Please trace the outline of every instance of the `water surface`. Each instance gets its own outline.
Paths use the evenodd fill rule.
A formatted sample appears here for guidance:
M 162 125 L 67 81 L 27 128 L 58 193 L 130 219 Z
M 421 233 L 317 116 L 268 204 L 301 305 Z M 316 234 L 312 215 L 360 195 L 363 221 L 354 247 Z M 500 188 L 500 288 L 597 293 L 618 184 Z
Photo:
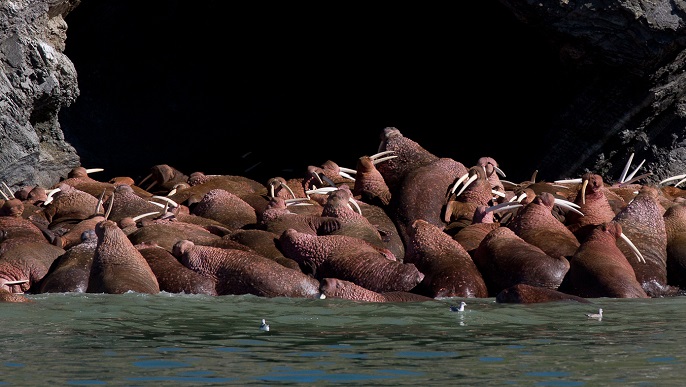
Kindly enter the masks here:
M 594 299 L 592 304 L 565 302 L 525 305 L 496 303 L 493 298 L 468 299 L 464 313 L 449 310 L 463 299 L 449 299 L 412 303 L 363 303 L 337 299 L 304 299 L 168 294 L 147 295 L 132 293 L 120 295 L 68 293 L 28 295 L 34 304 L 1 303 L 2 343 L 0 385 L 103 385 L 148 386 L 185 385 L 314 385 L 338 384 L 361 385 L 486 385 L 567 386 L 627 385 L 646 386 L 683 385 L 686 369 L 683 343 L 686 336 L 686 297 L 658 299 Z M 596 312 L 603 307 L 604 316 L 599 322 L 584 315 Z M 269 332 L 258 329 L 263 317 L 270 326 Z

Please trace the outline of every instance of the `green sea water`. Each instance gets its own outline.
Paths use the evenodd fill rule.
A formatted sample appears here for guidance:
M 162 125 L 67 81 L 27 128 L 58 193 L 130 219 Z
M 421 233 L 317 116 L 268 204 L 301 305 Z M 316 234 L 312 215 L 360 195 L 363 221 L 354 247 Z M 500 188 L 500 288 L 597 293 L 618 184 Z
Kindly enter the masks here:
M 585 386 L 614 385 L 654 386 L 683 385 L 686 375 L 686 297 L 655 299 L 593 299 L 591 304 L 568 302 L 523 305 L 495 303 L 495 299 L 468 299 L 464 313 L 450 310 L 463 299 L 448 299 L 411 303 L 363 303 L 337 299 L 305 299 L 167 294 L 148 295 L 132 293 L 119 295 L 70 293 L 27 295 L 34 303 L 0 303 L 2 350 L 0 354 L 0 385 L 110 385 L 114 386 L 231 385 L 336 385 Z M 585 314 L 596 312 L 603 307 L 603 320 L 588 319 Z M 259 330 L 262 318 L 270 325 L 269 331 Z

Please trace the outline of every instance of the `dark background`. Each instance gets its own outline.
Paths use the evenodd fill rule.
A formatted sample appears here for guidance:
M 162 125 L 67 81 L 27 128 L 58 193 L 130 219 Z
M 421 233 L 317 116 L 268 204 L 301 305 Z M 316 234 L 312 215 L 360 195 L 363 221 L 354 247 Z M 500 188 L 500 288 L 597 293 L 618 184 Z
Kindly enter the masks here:
M 154 164 L 168 164 L 187 173 L 239 174 L 264 182 L 271 176 L 301 177 L 307 165 L 319 165 L 329 159 L 344 167 L 355 168 L 357 157 L 376 153 L 382 129 L 391 125 L 439 157 L 450 157 L 471 167 L 480 156 L 493 156 L 512 181 L 527 180 L 538 167 L 541 133 L 548 132 L 572 81 L 564 76 L 555 53 L 540 34 L 520 23 L 495 0 L 439 7 L 398 6 L 370 7 L 240 6 L 221 1 L 157 1 L 85 0 L 67 16 L 68 29 L 65 54 L 75 63 L 81 93 L 76 102 L 60 111 L 60 122 L 66 138 L 78 151 L 83 167 L 107 169 L 97 179 L 126 175 L 140 180 Z

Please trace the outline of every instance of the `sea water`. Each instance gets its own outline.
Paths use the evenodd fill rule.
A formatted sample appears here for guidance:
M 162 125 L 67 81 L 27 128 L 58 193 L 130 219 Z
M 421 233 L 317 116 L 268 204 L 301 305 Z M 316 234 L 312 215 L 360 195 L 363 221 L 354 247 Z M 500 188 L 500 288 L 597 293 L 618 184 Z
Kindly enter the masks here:
M 583 386 L 616 385 L 650 386 L 683 385 L 686 381 L 686 298 L 634 299 L 591 299 L 592 303 L 560 302 L 533 304 L 498 304 L 493 298 L 473 299 L 450 298 L 408 303 L 373 303 L 336 299 L 268 298 L 252 296 L 214 296 L 160 293 L 155 295 L 132 293 L 118 295 L 70 293 L 26 295 L 33 303 L 0 303 L 0 321 L 2 344 L 0 354 L 0 385 L 115 385 L 119 386 L 224 385 L 432 385 Z M 602 320 L 587 318 L 586 313 L 596 313 L 603 308 Z M 450 309 L 464 300 L 467 304 L 462 313 Z M 269 331 L 259 329 L 263 318 L 270 327 Z

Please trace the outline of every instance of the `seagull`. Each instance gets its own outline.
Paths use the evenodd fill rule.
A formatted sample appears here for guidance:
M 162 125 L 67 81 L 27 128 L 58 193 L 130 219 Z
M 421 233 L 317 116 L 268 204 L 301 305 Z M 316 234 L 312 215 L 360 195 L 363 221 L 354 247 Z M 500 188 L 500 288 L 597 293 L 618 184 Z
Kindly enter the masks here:
M 262 319 L 261 321 L 260 330 L 267 331 L 271 330 L 270 329 L 269 324 L 266 323 L 265 319 Z
M 603 310 L 601 307 L 598 311 L 598 313 L 588 313 L 585 315 L 589 318 L 591 318 L 601 320 L 603 315 Z
M 451 306 L 450 309 L 451 311 L 456 312 L 463 312 L 466 305 L 467 304 L 463 301 L 461 301 L 459 307 L 455 306 Z

